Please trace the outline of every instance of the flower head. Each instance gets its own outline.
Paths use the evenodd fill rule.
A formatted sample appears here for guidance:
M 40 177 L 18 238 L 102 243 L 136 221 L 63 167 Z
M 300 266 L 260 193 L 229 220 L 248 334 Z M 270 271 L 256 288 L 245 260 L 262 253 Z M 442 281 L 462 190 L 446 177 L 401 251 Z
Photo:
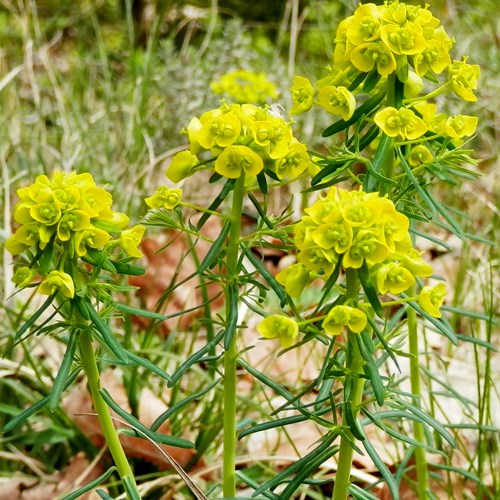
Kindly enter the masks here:
M 292 106 L 289 112 L 292 115 L 300 114 L 309 110 L 312 105 L 315 92 L 311 82 L 307 78 L 300 76 L 295 76 L 293 80 L 293 84 L 290 90 L 292 97 Z
M 480 67 L 477 65 L 471 65 L 467 63 L 467 57 L 462 60 L 455 60 L 449 65 L 448 70 L 449 82 L 450 80 L 453 92 L 466 101 L 476 101 L 477 99 L 473 92 L 477 89 L 478 80 L 480 75 Z
M 220 174 L 228 178 L 237 178 L 244 174 L 253 175 L 257 175 L 263 168 L 263 162 L 260 156 L 258 155 L 247 146 L 239 145 L 226 147 L 215 162 L 215 171 Z
M 47 276 L 41 283 L 38 289 L 38 293 L 45 295 L 52 295 L 58 292 L 68 298 L 73 298 L 75 292 L 73 279 L 70 275 L 64 272 L 53 270 Z
M 145 198 L 146 204 L 151 208 L 164 208 L 170 210 L 176 207 L 180 202 L 182 194 L 182 189 L 177 188 L 171 189 L 165 186 L 160 186 L 156 191 L 153 196 Z
M 271 315 L 262 320 L 257 327 L 258 332 L 264 337 L 270 339 L 278 339 L 284 348 L 290 347 L 298 334 L 298 324 L 291 318 L 281 315 Z
M 435 286 L 426 286 L 422 288 L 418 297 L 418 303 L 422 309 L 430 315 L 437 318 L 441 318 L 441 313 L 439 309 L 441 306 L 447 293 L 446 289 L 446 285 L 444 283 L 440 283 Z
M 424 121 L 415 114 L 411 109 L 405 108 L 398 109 L 391 107 L 387 107 L 376 113 L 374 120 L 375 122 L 382 130 L 386 134 L 390 137 L 399 137 L 403 139 L 413 140 L 421 136 L 427 131 L 427 127 Z
M 333 114 L 340 115 L 346 122 L 353 114 L 356 107 L 356 101 L 353 95 L 346 87 L 340 86 L 337 87 L 333 86 L 325 86 L 319 91 L 318 100 L 321 106 L 329 112 Z
M 120 238 L 120 244 L 124 251 L 129 255 L 133 257 L 140 258 L 144 255 L 142 253 L 139 249 L 139 245 L 146 230 L 145 226 L 137 225 L 129 229 L 122 231 Z
M 345 326 L 351 331 L 355 333 L 359 333 L 363 331 L 367 324 L 367 319 L 365 314 L 361 309 L 343 305 L 337 305 L 330 310 L 323 322 L 323 329 L 328 333 L 332 335 L 340 335 Z

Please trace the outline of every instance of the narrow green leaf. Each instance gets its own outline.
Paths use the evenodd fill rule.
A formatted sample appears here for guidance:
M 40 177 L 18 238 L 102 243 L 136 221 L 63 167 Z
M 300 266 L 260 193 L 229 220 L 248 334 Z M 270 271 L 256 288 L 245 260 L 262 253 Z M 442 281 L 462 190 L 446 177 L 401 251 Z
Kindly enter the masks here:
M 33 326 L 38 319 L 43 313 L 51 304 L 54 301 L 56 294 L 49 296 L 43 303 L 39 308 L 28 320 L 16 333 L 14 338 L 17 340 L 32 326 Z
M 64 356 L 53 384 L 49 402 L 49 410 L 54 411 L 58 407 L 62 394 L 65 390 L 68 378 L 74 358 L 80 334 L 80 329 L 76 329 L 71 332 Z
M 343 406 L 345 421 L 350 430 L 353 437 L 359 440 L 364 440 L 366 438 L 362 431 L 361 426 L 358 419 L 354 414 L 351 401 L 345 401 Z
M 264 171 L 261 171 L 257 176 L 257 180 L 259 188 L 263 195 L 267 194 L 268 188 L 267 183 L 266 176 Z
M 386 182 L 385 177 L 381 175 L 386 165 L 393 162 L 394 152 L 394 139 L 382 133 L 380 139 L 377 149 L 373 158 L 368 166 L 369 172 L 365 177 L 364 181 L 363 190 L 367 192 L 377 191 L 379 181 Z
M 82 258 L 82 260 L 96 267 L 107 271 L 112 273 L 116 273 L 116 269 L 114 265 L 106 255 L 101 251 L 92 248 L 88 248 L 86 254 Z
M 127 363 L 128 359 L 128 353 L 121 345 L 115 337 L 108 325 L 104 322 L 92 305 L 88 299 L 86 303 L 90 319 L 97 330 L 102 336 L 103 343 L 113 352 L 118 359 L 124 363 Z
M 19 425 L 25 420 L 39 411 L 43 408 L 49 403 L 51 395 L 48 395 L 41 400 L 25 410 L 20 413 L 10 421 L 6 423 L 2 430 L 3 433 L 6 433 L 12 430 Z M 81 371 L 81 368 L 78 368 L 70 375 L 66 381 L 65 389 L 69 387 L 74 381 Z
M 193 443 L 184 439 L 173 436 L 169 436 L 152 431 L 133 416 L 124 410 L 114 401 L 109 393 L 105 388 L 101 388 L 99 392 L 108 406 L 112 409 L 132 427 L 132 430 L 136 429 L 138 432 L 138 436 L 142 438 L 141 433 L 153 440 L 154 442 L 178 447 L 183 448 L 192 448 L 194 447 Z
M 130 500 L 141 500 L 141 498 L 139 494 L 135 485 L 135 481 L 133 479 L 130 475 L 124 475 L 122 478 L 122 482 L 125 490 Z
M 67 495 L 60 500 L 74 500 L 81 496 L 85 493 L 91 490 L 103 482 L 111 476 L 111 474 L 117 470 L 115 466 L 112 466 L 103 474 L 96 479 L 82 487 Z
M 211 391 L 216 385 L 218 385 L 221 379 L 217 379 L 201 390 L 189 396 L 178 402 L 172 406 L 167 410 L 158 416 L 153 423 L 150 428 L 153 431 L 157 431 L 160 426 L 172 415 L 191 402 L 202 397 L 207 393 Z
M 233 179 L 228 179 L 219 194 L 212 202 L 208 207 L 208 211 L 203 214 L 200 218 L 197 225 L 197 228 L 199 231 L 211 216 L 211 212 L 216 211 L 217 209 L 222 203 L 228 195 L 234 188 L 235 180 Z
M 219 260 L 221 248 L 225 243 L 230 230 L 231 225 L 230 221 L 226 221 L 218 237 L 212 244 L 209 250 L 198 267 L 198 274 L 202 274 L 206 270 L 215 264 Z
M 393 475 L 387 467 L 376 451 L 369 439 L 365 438 L 362 443 L 364 448 L 374 463 L 387 485 L 392 496 L 393 500 L 399 500 L 400 497 L 398 484 L 397 484 Z
M 103 500 L 116 500 L 106 492 L 104 490 L 98 489 L 97 488 L 96 492 L 100 497 Z
M 445 322 L 444 318 L 439 319 L 432 316 L 425 312 L 417 303 L 413 302 L 409 302 L 410 306 L 416 310 L 419 314 L 427 319 L 431 323 L 436 327 L 437 331 L 441 333 L 447 337 L 454 345 L 458 345 L 458 339 L 456 335 L 453 331 L 449 323 Z
M 372 495 L 368 492 L 362 489 L 353 483 L 352 483 L 348 486 L 347 490 L 354 498 L 362 500 L 379 500 L 379 497 L 376 497 Z
M 372 281 L 367 264 L 365 260 L 363 260 L 363 264 L 358 270 L 358 276 L 366 296 L 370 304 L 373 308 L 376 314 L 381 318 L 384 316 L 383 309 L 379 299 L 377 290 L 374 283 Z
M 117 273 L 124 275 L 140 276 L 146 274 L 146 269 L 140 266 L 122 262 L 113 261 L 112 263 L 115 268 Z
M 365 79 L 369 74 L 368 74 L 364 72 L 360 72 L 354 79 L 349 86 L 348 89 L 351 92 L 356 89 L 358 88 L 358 87 Z
M 227 295 L 226 308 L 228 308 L 228 316 L 227 321 L 225 326 L 224 345 L 224 349 L 228 350 L 235 335 L 238 327 L 239 299 L 239 291 L 238 287 L 235 283 L 231 282 L 227 284 Z
M 281 307 L 284 307 L 288 301 L 286 293 L 283 288 L 276 280 L 273 275 L 269 272 L 263 264 L 247 246 L 242 244 L 241 245 L 246 256 L 262 277 L 269 285 L 279 298 Z
M 377 402 L 381 407 L 384 403 L 384 387 L 378 369 L 378 367 L 370 351 L 370 346 L 367 338 L 369 334 L 362 336 L 358 336 L 356 337 L 360 351 L 365 362 L 365 369 L 370 380 L 375 398 Z
M 273 223 L 269 220 L 264 210 L 261 205 L 252 193 L 248 192 L 248 197 L 252 203 L 262 219 L 267 226 L 267 227 L 271 229 L 275 229 L 275 227 Z
M 41 270 L 44 275 L 48 274 L 50 269 L 54 247 L 54 239 L 47 244 L 42 253 L 38 262 Z
M 209 342 L 198 351 L 194 353 L 185 360 L 177 369 L 171 376 L 171 380 L 167 386 L 172 387 L 194 364 L 198 363 L 203 356 L 212 350 L 223 338 L 226 332 L 223 329 L 219 334 L 217 334 L 211 342 Z
M 380 80 L 381 76 L 378 71 L 376 67 L 374 67 L 368 74 L 364 83 L 363 88 L 363 92 L 365 93 L 369 93 L 377 84 Z
M 310 184 L 313 186 L 318 185 L 322 180 L 330 175 L 342 170 L 345 167 L 349 166 L 353 161 L 352 159 L 343 159 L 339 160 L 331 160 L 326 163 L 324 162 L 320 162 L 325 165 L 321 169 L 312 179 Z
M 117 309 L 125 313 L 133 315 L 162 321 L 167 320 L 171 318 L 171 316 L 167 316 L 159 313 L 137 308 L 126 305 L 125 304 L 115 303 L 114 306 Z
M 130 361 L 134 362 L 159 376 L 165 380 L 170 383 L 171 381 L 171 377 L 154 363 L 146 359 L 131 352 L 127 352 Z

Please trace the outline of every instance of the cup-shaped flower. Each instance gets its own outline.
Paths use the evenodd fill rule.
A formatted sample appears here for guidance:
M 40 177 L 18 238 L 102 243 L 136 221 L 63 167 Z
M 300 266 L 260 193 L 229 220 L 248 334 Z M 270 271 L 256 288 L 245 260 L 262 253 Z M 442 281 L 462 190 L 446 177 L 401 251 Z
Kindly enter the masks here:
M 90 225 L 90 218 L 87 212 L 80 210 L 70 210 L 63 214 L 57 225 L 57 236 L 60 241 L 68 241 L 74 232 L 81 231 Z
M 255 143 L 264 148 L 271 159 L 279 159 L 286 155 L 289 149 L 289 146 L 293 136 L 289 125 L 280 117 L 268 115 L 266 120 L 256 120 L 250 127 Z
M 47 226 L 53 225 L 57 224 L 61 217 L 61 210 L 53 200 L 50 201 L 34 205 L 30 208 L 30 215 L 32 219 L 38 222 Z
M 165 173 L 166 177 L 173 182 L 177 183 L 194 173 L 194 168 L 200 163 L 197 157 L 188 150 L 177 153 L 175 156 L 174 156 L 170 164 Z
M 35 275 L 35 271 L 31 268 L 27 266 L 22 266 L 17 268 L 11 280 L 14 283 L 20 288 L 28 287 L 32 282 Z
M 291 318 L 281 315 L 272 315 L 265 318 L 258 324 L 257 329 L 260 334 L 265 338 L 272 339 L 279 339 L 282 347 L 286 348 L 291 346 L 298 334 L 298 324 Z
M 383 265 L 377 270 L 376 278 L 378 291 L 382 294 L 388 293 L 399 294 L 410 288 L 415 283 L 415 279 L 409 270 L 395 262 L 390 262 Z
M 312 246 L 304 249 L 297 255 L 297 260 L 309 269 L 317 273 L 321 276 L 328 277 L 332 272 L 335 264 L 337 260 L 337 256 L 333 250 L 322 249 L 316 246 Z
M 408 269 L 414 276 L 424 277 L 428 277 L 432 275 L 434 271 L 431 265 L 426 262 L 422 257 L 423 252 L 419 252 L 417 249 L 411 248 L 405 253 L 397 256 L 398 259 L 401 265 Z
M 451 64 L 451 59 L 449 55 L 449 51 L 450 47 L 446 40 L 433 38 L 433 39 L 427 41 L 425 49 L 414 57 L 413 63 L 416 73 L 421 76 L 426 75 L 431 69 L 435 74 L 439 74 Z
M 90 225 L 83 230 L 76 233 L 74 243 L 76 255 L 80 257 L 84 256 L 87 252 L 87 248 L 99 249 L 102 248 L 110 241 L 111 237 L 109 233 L 92 225 Z
M 202 124 L 201 129 L 194 135 L 194 139 L 205 149 L 210 149 L 215 146 L 224 148 L 234 143 L 239 137 L 241 130 L 241 123 L 233 112 L 223 112 L 227 110 L 216 109 L 208 112 L 201 116 L 200 120 Z
M 358 333 L 363 331 L 367 324 L 367 319 L 365 314 L 361 309 L 343 305 L 337 305 L 330 310 L 323 322 L 323 329 L 328 333 L 335 336 L 341 334 L 344 328 L 347 327 L 351 332 Z
M 417 167 L 424 164 L 431 163 L 434 159 L 433 155 L 427 146 L 421 144 L 413 147 L 408 158 L 408 162 L 411 167 Z
M 366 230 L 361 230 L 356 234 L 350 247 L 344 255 L 343 264 L 344 268 L 360 268 L 365 259 L 368 265 L 371 265 L 383 262 L 389 253 L 387 246 L 383 243 L 379 231 L 372 229 L 364 229 Z
M 379 11 L 376 5 L 372 3 L 359 5 L 359 6 L 354 13 L 346 31 L 347 38 L 352 44 L 356 46 L 375 41 L 379 38 L 381 25 Z
M 391 50 L 383 43 L 379 41 L 361 45 L 353 49 L 350 55 L 350 59 L 355 68 L 363 72 L 370 72 L 375 66 L 380 76 L 387 76 L 395 71 L 397 66 L 395 58 Z
M 6 244 L 6 248 L 12 255 L 19 255 L 25 250 L 38 244 L 40 240 L 39 224 L 35 222 L 24 224 L 18 228 L 14 234 L 7 239 Z
M 468 136 L 472 136 L 475 132 L 478 122 L 478 118 L 474 116 L 460 115 L 454 115 L 456 116 L 448 117 L 445 123 L 445 132 L 449 137 L 454 138 L 462 138 Z
M 293 79 L 293 84 L 290 90 L 292 98 L 292 106 L 289 112 L 290 115 L 296 115 L 307 111 L 312 107 L 315 91 L 308 78 L 296 75 Z
M 180 203 L 182 195 L 182 189 L 176 188 L 171 189 L 165 186 L 160 186 L 153 195 L 153 196 L 145 198 L 146 204 L 151 208 L 163 208 L 169 210 L 173 209 Z
M 305 287 L 309 285 L 313 279 L 310 272 L 307 267 L 300 263 L 296 263 L 280 271 L 275 277 L 278 282 L 283 285 L 287 293 L 292 297 L 299 297 L 303 291 Z
M 480 75 L 480 67 L 477 65 L 471 65 L 467 63 L 467 59 L 465 56 L 464 59 L 459 61 L 455 60 L 448 66 L 448 73 L 449 79 L 453 92 L 464 100 L 473 102 L 477 100 L 477 99 L 473 92 L 477 89 L 478 80 Z
M 321 106 L 329 112 L 336 115 L 340 115 L 346 122 L 353 114 L 356 107 L 356 101 L 354 96 L 345 86 L 324 86 L 319 92 L 318 97 L 318 101 Z
M 418 297 L 418 303 L 422 309 L 430 315 L 437 318 L 441 318 L 441 313 L 440 308 L 443 302 L 447 292 L 446 290 L 446 286 L 444 283 L 440 283 L 434 286 L 426 286 L 422 288 Z
M 410 109 L 403 107 L 399 109 L 392 107 L 387 107 L 376 113 L 374 120 L 377 125 L 381 128 L 384 133 L 390 137 L 398 137 L 403 139 L 412 140 L 419 138 L 428 130 L 427 126 L 424 121 L 420 118 Z
M 333 249 L 339 255 L 347 251 L 352 242 L 353 236 L 353 230 L 351 225 L 345 220 L 340 220 L 337 222 L 327 223 L 320 225 L 317 229 L 312 232 L 312 240 L 320 247 L 327 250 Z
M 305 171 L 307 170 L 311 162 L 310 161 L 306 146 L 298 142 L 292 142 L 286 155 L 279 159 L 275 160 L 275 164 L 274 169 L 277 175 L 280 179 L 289 178 L 295 178 L 301 175 Z
M 78 208 L 87 212 L 90 217 L 97 217 L 105 210 L 109 210 L 112 203 L 112 195 L 104 189 L 96 186 L 91 186 L 82 191 L 82 194 Z M 66 208 L 70 208 L 67 205 Z
M 70 275 L 64 272 L 56 270 L 52 270 L 40 284 L 38 288 L 38 293 L 45 295 L 52 295 L 58 292 L 68 298 L 73 298 L 75 293 L 74 282 Z
M 120 244 L 124 251 L 129 255 L 136 258 L 141 258 L 143 255 L 139 249 L 139 245 L 146 230 L 145 226 L 137 225 L 129 229 L 122 231 L 120 235 Z
M 396 54 L 401 55 L 414 55 L 422 52 L 426 47 L 426 42 L 421 33 L 421 29 L 410 22 L 403 25 L 389 24 L 384 25 L 381 29 L 381 39 L 390 50 Z
M 263 161 L 261 157 L 251 149 L 249 147 L 241 145 L 236 145 L 234 146 L 230 146 L 224 149 L 215 162 L 215 171 L 224 177 L 236 179 L 237 178 L 244 174 L 251 175 L 257 175 L 263 168 Z

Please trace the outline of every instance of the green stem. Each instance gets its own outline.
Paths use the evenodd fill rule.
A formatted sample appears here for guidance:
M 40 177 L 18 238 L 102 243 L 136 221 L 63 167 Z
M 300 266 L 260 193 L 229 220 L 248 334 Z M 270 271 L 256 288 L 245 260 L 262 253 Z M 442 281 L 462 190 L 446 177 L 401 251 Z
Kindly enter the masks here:
M 232 332 L 227 332 L 230 336 L 231 340 L 224 355 L 224 407 L 223 416 L 224 430 L 223 435 L 224 439 L 223 448 L 223 498 L 235 498 L 236 490 L 235 462 L 236 458 L 236 378 L 237 356 L 236 335 Z M 231 220 L 226 265 L 227 269 L 226 298 L 226 321 L 228 325 L 231 312 L 228 307 L 232 302 L 229 294 L 234 292 L 234 288 L 227 285 L 236 279 L 239 254 L 239 246 L 240 238 L 245 178 L 243 174 L 235 183 L 232 203 Z
M 408 308 L 407 313 L 409 342 L 410 362 L 410 376 L 411 390 L 413 397 L 415 406 L 420 407 L 421 397 L 420 371 L 419 364 L 419 352 L 417 322 L 417 315 L 416 310 L 412 308 Z M 429 490 L 429 482 L 427 462 L 424 449 L 420 447 L 415 447 L 415 453 L 417 482 L 418 498 L 422 500 L 427 498 L 427 494 Z M 421 423 L 415 420 L 413 423 L 414 433 L 414 438 L 421 443 L 425 442 L 425 438 L 424 429 Z M 409 295 L 415 295 L 415 289 L 413 287 L 407 291 Z
M 332 496 L 332 500 L 345 500 L 348 495 L 347 489 L 350 483 L 351 472 L 353 456 L 353 448 L 351 444 L 356 439 L 352 434 L 346 422 L 346 417 L 344 414 L 343 419 L 343 426 L 345 430 L 341 440 L 339 452 L 338 466 Z M 354 377 L 349 399 L 352 405 L 353 417 L 356 419 L 359 413 L 359 409 L 361 404 L 365 379 L 356 375 L 361 374 L 364 361 L 359 348 L 357 340 L 354 333 L 349 332 L 348 345 L 348 351 L 353 355 L 347 357 L 348 360 L 347 369 Z M 359 287 L 357 276 L 357 271 L 354 269 L 346 269 L 346 296 L 348 300 L 357 302 Z M 346 379 L 346 384 L 348 383 L 348 379 Z
M 136 493 L 136 498 L 140 498 L 134 476 L 132 470 L 122 447 L 108 407 L 101 395 L 99 391 L 100 387 L 100 380 L 98 368 L 91 340 L 91 335 L 89 331 L 83 331 L 80 337 L 80 350 L 82 365 L 87 376 L 89 388 L 95 409 L 97 413 L 104 436 L 122 481 L 127 481 L 128 485 L 132 486 Z

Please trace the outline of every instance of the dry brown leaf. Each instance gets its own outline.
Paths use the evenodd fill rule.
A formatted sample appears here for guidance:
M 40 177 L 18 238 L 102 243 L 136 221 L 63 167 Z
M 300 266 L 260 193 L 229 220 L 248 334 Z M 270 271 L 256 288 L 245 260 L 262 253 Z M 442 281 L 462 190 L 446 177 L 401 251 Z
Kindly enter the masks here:
M 157 311 L 158 301 L 173 282 L 180 283 L 196 272 L 197 266 L 189 252 L 189 243 L 185 235 L 178 231 L 171 231 L 149 238 L 145 238 L 141 244 L 141 248 L 145 255 L 144 267 L 148 270 L 144 276 L 130 276 L 130 284 L 139 287 L 137 294 L 140 299 L 142 306 L 151 311 Z M 195 277 L 188 281 L 178 286 L 172 291 L 161 306 L 158 311 L 166 315 L 174 315 L 188 309 L 199 307 L 202 303 L 202 297 L 198 288 L 199 280 Z M 167 334 L 174 328 L 185 329 L 199 313 L 195 312 L 187 313 L 162 322 L 160 326 L 162 333 Z M 221 230 L 219 222 L 213 218 L 205 224 L 200 232 L 205 237 L 215 241 Z M 221 288 L 216 284 L 207 284 L 208 299 L 214 299 L 220 295 L 220 299 L 212 302 L 211 307 L 216 307 L 222 304 Z M 195 248 L 198 261 L 201 262 L 212 245 L 203 239 L 198 239 Z M 133 321 L 143 327 L 148 323 L 145 319 L 136 317 Z

